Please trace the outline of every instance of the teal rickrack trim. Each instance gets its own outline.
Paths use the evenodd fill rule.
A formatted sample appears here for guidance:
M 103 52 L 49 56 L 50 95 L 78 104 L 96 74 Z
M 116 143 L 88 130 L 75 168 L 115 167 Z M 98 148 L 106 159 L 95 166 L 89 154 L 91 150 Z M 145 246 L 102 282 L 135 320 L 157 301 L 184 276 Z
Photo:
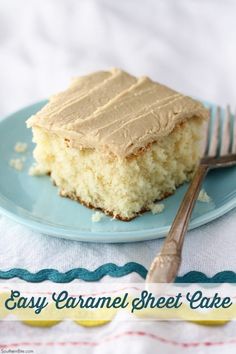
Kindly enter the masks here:
M 78 268 L 62 273 L 54 269 L 43 269 L 36 273 L 32 273 L 24 269 L 16 268 L 6 271 L 0 271 L 0 279 L 11 279 L 16 277 L 28 282 L 41 282 L 47 280 L 57 283 L 68 283 L 76 279 L 80 279 L 86 281 L 97 281 L 107 275 L 114 277 L 122 277 L 131 273 L 137 273 L 143 278 L 145 278 L 148 270 L 141 264 L 133 262 L 129 262 L 122 266 L 111 263 L 105 264 L 92 271 L 82 268 Z M 236 283 L 236 273 L 229 271 L 223 271 L 216 274 L 212 277 L 208 277 L 203 272 L 192 271 L 176 279 L 176 283 L 211 283 Z

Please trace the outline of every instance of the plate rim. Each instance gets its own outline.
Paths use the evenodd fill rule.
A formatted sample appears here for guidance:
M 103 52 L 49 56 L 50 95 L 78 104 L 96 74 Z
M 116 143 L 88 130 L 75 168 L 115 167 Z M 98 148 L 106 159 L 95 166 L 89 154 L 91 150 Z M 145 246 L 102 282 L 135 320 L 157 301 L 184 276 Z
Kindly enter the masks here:
M 45 225 L 37 221 L 27 219 L 20 216 L 11 211 L 7 210 L 0 205 L 0 212 L 11 219 L 38 232 L 55 237 L 70 240 L 88 242 L 111 243 L 126 243 L 153 240 L 165 237 L 171 226 L 158 227 L 158 235 L 155 234 L 156 228 L 151 229 L 128 231 L 89 231 L 85 231 L 79 230 L 79 235 L 77 230 L 73 229 L 71 230 L 61 227 L 56 227 L 48 225 Z M 207 224 L 233 210 L 236 206 L 236 197 L 221 207 L 207 213 L 207 218 L 205 215 L 198 217 L 190 222 L 188 230 L 189 231 Z M 129 238 L 135 234 L 135 239 Z M 108 240 L 105 238 L 107 237 L 111 238 Z M 116 240 L 118 236 L 120 240 Z
M 0 204 L 0 213 L 21 224 L 44 234 L 63 239 L 86 242 L 109 243 L 126 243 L 153 240 L 165 237 L 171 227 L 169 226 L 156 227 L 151 229 L 145 229 L 125 231 L 93 231 L 95 230 L 86 231 L 79 229 L 63 227 L 58 226 L 58 227 L 45 224 L 36 220 L 32 220 L 20 215 L 16 214 L 10 207 L 6 208 Z M 188 231 L 209 223 L 236 208 L 236 195 L 234 197 L 218 208 L 210 211 L 190 221 Z M 44 99 L 24 107 L 0 119 L 0 125 L 7 120 L 13 118 L 17 114 L 23 113 L 26 110 L 31 109 L 36 106 L 45 104 L 48 100 Z M 216 106 L 215 104 L 201 100 L 203 102 L 207 105 Z M 6 199 L 2 193 L 0 191 L 0 197 Z M 14 202 L 9 200 L 10 202 Z

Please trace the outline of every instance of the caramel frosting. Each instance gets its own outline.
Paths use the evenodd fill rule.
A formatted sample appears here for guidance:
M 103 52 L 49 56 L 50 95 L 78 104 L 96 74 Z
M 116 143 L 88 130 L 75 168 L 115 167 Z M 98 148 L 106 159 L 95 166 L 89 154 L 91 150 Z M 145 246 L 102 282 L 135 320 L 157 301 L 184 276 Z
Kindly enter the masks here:
M 175 126 L 189 118 L 198 117 L 204 119 L 208 117 L 208 110 L 199 102 L 187 96 L 181 94 L 161 84 L 157 83 L 146 77 L 137 78 L 119 69 L 114 69 L 106 72 L 100 71 L 80 78 L 74 79 L 70 87 L 65 91 L 51 97 L 47 105 L 35 115 L 28 119 L 27 127 L 40 127 L 64 137 L 72 147 L 98 149 L 115 155 L 122 158 L 136 153 L 150 144 L 171 133 Z

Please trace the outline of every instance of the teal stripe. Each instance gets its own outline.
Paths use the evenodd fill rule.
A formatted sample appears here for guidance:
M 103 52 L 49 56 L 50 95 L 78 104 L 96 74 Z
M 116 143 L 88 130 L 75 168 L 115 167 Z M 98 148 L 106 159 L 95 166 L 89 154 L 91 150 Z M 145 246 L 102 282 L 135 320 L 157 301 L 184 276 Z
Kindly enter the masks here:
M 118 266 L 112 263 L 108 263 L 103 265 L 99 267 L 93 271 L 88 270 L 84 268 L 78 268 L 62 273 L 57 270 L 53 269 L 43 269 L 36 273 L 32 273 L 27 270 L 23 269 L 15 268 L 8 271 L 0 271 L 0 279 L 9 279 L 17 277 L 26 281 L 31 282 L 40 282 L 48 280 L 58 283 L 67 283 L 72 281 L 75 279 L 80 279 L 86 281 L 97 281 L 108 275 L 112 277 L 121 277 L 134 272 L 138 273 L 141 277 L 145 278 L 147 271 L 143 266 L 137 263 L 131 262 L 122 266 Z
M 0 271 L 0 279 L 11 279 L 16 277 L 28 282 L 41 282 L 47 280 L 57 283 L 68 283 L 76 279 L 87 281 L 98 281 L 108 275 L 112 277 L 122 277 L 131 273 L 136 273 L 145 279 L 148 270 L 141 264 L 133 262 L 129 262 L 122 266 L 111 263 L 104 264 L 93 271 L 83 268 L 78 268 L 62 273 L 54 269 L 43 269 L 36 273 L 32 273 L 25 269 L 16 268 L 6 271 Z M 208 277 L 203 272 L 191 271 L 184 275 L 177 278 L 176 283 L 194 283 L 198 282 L 205 283 L 236 283 L 236 273 L 229 271 L 223 271 L 216 274 L 212 277 Z

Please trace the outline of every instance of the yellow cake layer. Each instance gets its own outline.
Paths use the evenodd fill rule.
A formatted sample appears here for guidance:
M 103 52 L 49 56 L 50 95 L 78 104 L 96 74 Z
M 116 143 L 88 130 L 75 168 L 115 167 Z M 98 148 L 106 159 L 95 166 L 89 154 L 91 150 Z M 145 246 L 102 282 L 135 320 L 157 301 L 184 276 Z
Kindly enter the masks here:
M 60 193 L 73 199 L 77 199 L 89 206 L 101 209 L 113 216 L 125 220 L 131 219 L 142 211 L 150 209 L 150 205 L 155 201 L 161 199 L 175 191 L 176 187 L 189 180 L 199 161 L 203 119 L 198 117 L 193 117 L 175 126 L 170 134 L 157 140 L 136 155 L 131 155 L 125 158 L 103 154 L 95 149 L 71 147 L 68 141 L 61 136 L 42 127 L 33 127 L 33 134 L 36 145 L 34 155 L 37 165 L 31 172 L 37 174 L 43 174 L 50 173 L 52 179 L 60 189 Z

